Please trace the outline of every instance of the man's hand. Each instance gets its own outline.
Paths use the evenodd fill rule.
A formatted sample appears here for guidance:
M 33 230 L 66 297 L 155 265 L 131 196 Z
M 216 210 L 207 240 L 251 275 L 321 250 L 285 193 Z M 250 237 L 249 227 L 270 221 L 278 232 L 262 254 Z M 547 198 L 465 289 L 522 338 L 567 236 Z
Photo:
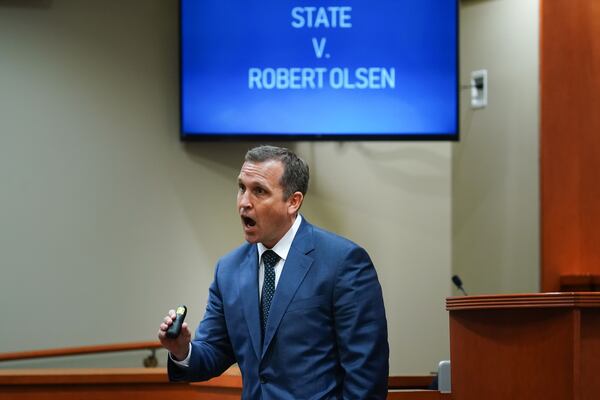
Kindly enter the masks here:
M 187 322 L 183 322 L 180 334 L 177 338 L 171 339 L 166 336 L 166 332 L 173 323 L 176 316 L 175 310 L 171 309 L 168 314 L 164 319 L 159 328 L 158 337 L 161 343 L 171 354 L 174 359 L 180 361 L 184 360 L 187 357 L 191 340 L 191 334 Z

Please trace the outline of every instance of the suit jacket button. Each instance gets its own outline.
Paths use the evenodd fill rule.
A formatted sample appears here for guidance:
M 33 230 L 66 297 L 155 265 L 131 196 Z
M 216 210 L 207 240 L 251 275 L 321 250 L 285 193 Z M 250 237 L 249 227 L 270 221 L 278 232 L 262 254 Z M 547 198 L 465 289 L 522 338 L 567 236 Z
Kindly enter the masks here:
M 263 384 L 267 383 L 267 379 L 263 376 L 261 375 L 259 379 L 261 384 Z

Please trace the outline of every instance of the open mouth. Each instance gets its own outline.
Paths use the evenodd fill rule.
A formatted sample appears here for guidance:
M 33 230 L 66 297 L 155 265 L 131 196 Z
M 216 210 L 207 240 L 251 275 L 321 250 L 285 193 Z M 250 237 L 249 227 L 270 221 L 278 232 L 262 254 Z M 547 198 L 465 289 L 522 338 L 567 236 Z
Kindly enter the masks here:
M 251 218 L 246 216 L 242 216 L 242 220 L 244 224 L 244 226 L 248 227 L 252 227 L 256 225 L 256 221 Z

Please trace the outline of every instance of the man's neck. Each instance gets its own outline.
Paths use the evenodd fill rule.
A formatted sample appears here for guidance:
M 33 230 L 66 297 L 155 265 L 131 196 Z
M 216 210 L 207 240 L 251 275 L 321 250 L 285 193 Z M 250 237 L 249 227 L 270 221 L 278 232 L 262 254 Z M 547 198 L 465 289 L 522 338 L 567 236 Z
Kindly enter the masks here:
M 259 255 L 264 251 L 268 249 L 272 249 L 281 257 L 285 259 L 293 241 L 299 229 L 300 225 L 302 221 L 302 217 L 298 215 L 288 230 L 272 247 L 267 247 L 262 243 L 258 243 Z

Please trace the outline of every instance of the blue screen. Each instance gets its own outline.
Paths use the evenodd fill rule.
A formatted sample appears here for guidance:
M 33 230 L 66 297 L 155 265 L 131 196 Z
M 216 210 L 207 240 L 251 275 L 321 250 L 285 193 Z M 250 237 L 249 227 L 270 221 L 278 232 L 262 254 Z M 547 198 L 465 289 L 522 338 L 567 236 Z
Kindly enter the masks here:
M 183 138 L 238 137 L 327 138 L 456 139 L 458 135 L 457 0 L 340 0 L 336 1 L 276 0 L 181 0 L 181 129 Z

